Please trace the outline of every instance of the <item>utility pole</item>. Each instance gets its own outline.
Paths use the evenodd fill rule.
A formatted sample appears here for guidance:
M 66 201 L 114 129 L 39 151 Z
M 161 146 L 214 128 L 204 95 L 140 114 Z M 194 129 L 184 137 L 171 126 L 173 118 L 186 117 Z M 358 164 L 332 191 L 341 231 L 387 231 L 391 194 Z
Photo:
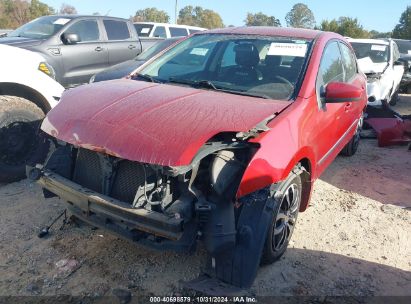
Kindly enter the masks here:
M 175 3 L 175 24 L 178 24 L 177 11 L 178 13 L 178 0 L 176 0 Z

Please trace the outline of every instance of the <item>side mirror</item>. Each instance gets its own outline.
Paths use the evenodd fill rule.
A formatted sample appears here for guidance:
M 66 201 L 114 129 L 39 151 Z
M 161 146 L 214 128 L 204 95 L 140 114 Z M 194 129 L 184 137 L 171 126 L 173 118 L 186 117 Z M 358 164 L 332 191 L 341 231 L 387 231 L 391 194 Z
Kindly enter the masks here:
M 82 41 L 81 40 L 80 38 L 77 34 L 71 33 L 63 33 L 61 37 L 62 42 L 67 45 L 73 45 L 78 43 Z
M 352 102 L 359 101 L 361 98 L 363 93 L 363 89 L 353 85 L 347 83 L 337 82 L 331 82 L 326 86 L 325 91 L 325 103 L 337 103 Z

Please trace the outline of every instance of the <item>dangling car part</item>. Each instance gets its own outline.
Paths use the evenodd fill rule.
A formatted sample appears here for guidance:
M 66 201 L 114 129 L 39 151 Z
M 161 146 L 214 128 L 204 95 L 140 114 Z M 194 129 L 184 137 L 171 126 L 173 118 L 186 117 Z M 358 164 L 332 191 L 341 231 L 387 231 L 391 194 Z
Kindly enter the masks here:
M 207 273 L 217 279 L 242 288 L 250 287 L 261 263 L 273 263 L 284 254 L 296 223 L 298 212 L 307 209 L 313 182 L 344 148 L 352 156 L 358 147 L 357 133 L 367 101 L 365 76 L 358 71 L 354 53 L 349 44 L 338 34 L 307 30 L 272 28 L 232 28 L 198 33 L 174 46 L 138 69 L 131 79 L 116 80 L 80 87 L 66 92 L 57 108 L 52 110 L 43 122 L 42 130 L 55 138 L 56 149 L 46 163 L 29 168 L 28 175 L 42 185 L 46 197 L 56 195 L 62 198 L 75 216 L 126 238 L 158 248 L 192 251 L 198 241 L 203 242 L 209 254 Z

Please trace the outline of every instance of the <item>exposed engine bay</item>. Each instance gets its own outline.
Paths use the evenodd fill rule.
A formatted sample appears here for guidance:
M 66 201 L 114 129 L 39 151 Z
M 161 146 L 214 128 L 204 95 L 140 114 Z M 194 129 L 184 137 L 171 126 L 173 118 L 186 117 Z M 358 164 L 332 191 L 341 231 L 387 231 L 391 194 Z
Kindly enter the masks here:
M 223 134 L 218 140 L 206 144 L 199 152 L 190 166 L 180 167 L 170 167 L 147 164 L 122 159 L 102 153 L 66 144 L 58 145 L 42 169 L 38 166 L 28 174 L 34 180 L 39 180 L 44 189 L 45 197 L 58 196 L 67 201 L 69 210 L 77 217 L 96 226 L 103 226 L 123 237 L 155 246 L 178 250 L 193 250 L 196 238 L 203 238 L 210 252 L 217 252 L 235 242 L 235 219 L 236 193 L 244 171 L 255 149 L 251 143 L 239 141 L 226 141 Z

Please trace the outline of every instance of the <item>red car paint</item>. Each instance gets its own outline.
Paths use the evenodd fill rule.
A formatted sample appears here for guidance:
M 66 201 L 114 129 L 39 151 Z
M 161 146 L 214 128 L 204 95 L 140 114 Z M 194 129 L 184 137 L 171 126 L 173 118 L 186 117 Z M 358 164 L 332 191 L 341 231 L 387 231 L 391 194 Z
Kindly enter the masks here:
M 234 132 L 247 131 L 274 113 L 278 115 L 267 125 L 270 129 L 251 141 L 259 143 L 260 147 L 246 169 L 238 191 L 238 196 L 242 196 L 284 179 L 299 161 L 309 165 L 312 182 L 316 179 L 332 161 L 352 137 L 367 101 L 365 89 L 366 79 L 364 75 L 358 72 L 349 83 L 361 92 L 359 101 L 327 104 L 320 107 L 315 88 L 320 61 L 326 44 L 331 40 L 341 41 L 351 48 L 339 34 L 306 30 L 257 27 L 251 28 L 222 29 L 208 32 L 217 33 L 281 36 L 316 39 L 310 57 L 308 67 L 297 98 L 290 102 L 267 100 L 162 84 L 122 80 L 103 83 L 78 88 L 65 93 L 60 104 L 50 112 L 42 127 L 44 131 L 62 140 L 76 145 L 101 151 L 127 159 L 154 164 L 178 166 L 189 164 L 200 147 L 215 135 L 221 132 Z M 337 97 L 344 98 L 346 92 L 338 91 Z M 303 211 L 307 206 L 300 206 Z
M 50 112 L 43 127 L 44 131 L 64 141 L 75 145 L 100 151 L 129 160 L 153 164 L 172 166 L 189 165 L 199 148 L 212 137 L 219 133 L 229 131 L 247 131 L 267 117 L 282 110 L 291 103 L 283 101 L 274 101 L 203 90 L 123 79 L 109 82 L 104 82 L 67 91 L 61 103 Z
M 371 118 L 366 120 L 367 124 L 368 124 L 374 129 L 377 134 L 378 142 L 378 147 L 383 147 L 392 145 L 405 144 L 411 142 L 411 120 L 402 120 L 398 118 Z

